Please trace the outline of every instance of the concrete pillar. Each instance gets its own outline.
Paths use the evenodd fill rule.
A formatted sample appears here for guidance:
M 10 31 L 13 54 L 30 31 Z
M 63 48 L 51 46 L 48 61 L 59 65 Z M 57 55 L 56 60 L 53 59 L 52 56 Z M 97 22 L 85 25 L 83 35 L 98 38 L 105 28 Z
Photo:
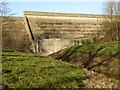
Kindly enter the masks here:
M 38 41 L 39 47 L 38 45 L 39 51 L 40 52 L 42 52 L 42 44 L 41 40 Z
M 38 43 L 37 40 L 34 44 L 34 52 L 36 52 L 37 54 L 38 50 Z

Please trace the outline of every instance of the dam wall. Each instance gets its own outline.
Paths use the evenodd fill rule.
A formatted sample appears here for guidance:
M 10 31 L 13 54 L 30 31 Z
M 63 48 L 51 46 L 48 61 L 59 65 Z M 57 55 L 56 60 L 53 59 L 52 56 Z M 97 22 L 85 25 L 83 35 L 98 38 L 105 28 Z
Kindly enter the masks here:
M 94 38 L 97 37 L 98 33 L 101 37 L 103 36 L 103 32 L 101 32 L 101 25 L 104 15 L 99 15 L 85 14 L 81 14 L 63 13 L 57 13 L 43 12 L 39 12 L 25 11 L 23 17 L 1 17 L 3 18 L 2 27 L 2 46 L 3 50 L 11 50 L 26 51 L 30 51 L 38 53 L 40 53 L 44 52 L 48 54 L 51 54 L 67 47 L 69 47 L 75 45 L 82 45 L 82 39 L 87 38 L 91 39 L 91 42 L 93 42 Z
M 64 48 L 66 46 L 72 46 L 77 44 L 75 42 L 78 38 L 78 43 L 81 43 L 76 45 L 81 45 L 82 45 L 81 41 L 79 41 L 83 38 L 93 38 L 97 36 L 99 31 L 99 35 L 101 34 L 101 36 L 104 35 L 100 32 L 101 30 L 101 23 L 103 19 L 103 15 L 95 15 L 79 14 L 75 14 L 61 13 L 57 13 L 41 12 L 37 12 L 25 11 L 24 14 L 24 19 L 29 37 L 30 41 L 32 42 L 33 52 L 41 52 L 42 50 L 40 49 L 44 49 L 43 51 L 44 51 L 52 53 L 59 51 L 59 50 Z
M 80 38 L 87 37 L 91 35 L 91 36 L 95 36 L 97 32 L 101 30 L 101 26 L 102 16 L 98 15 L 99 16 L 95 15 L 91 15 L 77 14 L 73 14 L 57 13 L 51 13 L 43 12 L 45 13 L 39 12 L 31 12 L 28 11 L 24 12 L 25 17 L 27 18 L 30 26 L 30 28 L 32 32 L 34 39 L 37 40 L 37 38 L 63 38 L 67 39 L 67 38 L 71 39 L 76 38 Z
M 25 28 L 23 17 L 1 17 L 2 19 L 2 48 L 3 50 L 7 50 L 22 51 L 29 51 L 31 42 L 30 42 L 27 34 Z

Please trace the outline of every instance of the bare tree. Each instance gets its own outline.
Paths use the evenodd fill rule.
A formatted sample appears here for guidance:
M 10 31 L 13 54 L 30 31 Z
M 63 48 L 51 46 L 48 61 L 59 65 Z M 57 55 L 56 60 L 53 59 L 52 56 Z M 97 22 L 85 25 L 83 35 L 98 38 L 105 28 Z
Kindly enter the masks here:
M 11 16 L 16 14 L 12 13 L 10 8 L 7 6 L 10 4 L 5 1 L 0 1 L 0 16 Z
M 15 41 L 14 37 L 13 36 L 13 30 L 10 30 L 14 27 L 15 23 L 15 19 L 12 17 L 13 13 L 12 15 L 11 11 L 8 6 L 8 3 L 4 1 L 0 1 L 0 14 L 1 28 L 1 32 L 0 30 L 1 34 L 2 35 L 0 35 L 2 39 L 1 42 L 2 40 L 2 47 L 3 49 L 7 49 L 9 46 L 9 48 L 13 46 L 12 45 Z M 9 38 L 6 39 L 6 34 Z
M 0 12 L 1 20 L 2 30 L 7 28 L 7 27 L 11 21 L 14 21 L 13 18 L 10 17 L 15 14 L 10 13 L 12 12 L 11 11 L 8 6 L 8 3 L 4 1 L 0 1 Z
M 8 3 L 4 1 L 0 1 L 0 16 L 5 16 L 9 15 L 11 11 L 10 10 L 8 7 Z
M 117 2 L 114 0 L 109 0 L 109 1 L 105 3 L 105 9 L 104 10 L 106 15 L 103 21 L 102 28 L 104 32 L 105 30 L 105 35 L 104 40 L 107 41 L 111 42 L 119 40 L 118 39 L 118 32 L 119 30 L 118 29 L 120 21 L 119 22 L 120 18 L 119 16 L 118 13 L 119 15 L 118 6 L 118 2 Z
M 120 0 L 118 3 L 118 14 L 120 17 Z
M 1 20 L 2 30 L 3 30 L 7 29 L 10 23 L 14 21 L 14 19 L 10 16 L 15 15 L 11 13 L 11 11 L 8 6 L 8 3 L 4 1 L 0 1 L 0 14 Z

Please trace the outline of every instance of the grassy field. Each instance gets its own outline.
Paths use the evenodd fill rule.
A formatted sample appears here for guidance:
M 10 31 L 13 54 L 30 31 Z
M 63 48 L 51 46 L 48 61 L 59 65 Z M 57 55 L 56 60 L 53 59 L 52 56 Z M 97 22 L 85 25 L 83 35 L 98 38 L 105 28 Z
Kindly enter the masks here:
M 11 52 L 3 51 L 2 56 L 3 57 L 2 64 L 2 84 L 4 89 L 5 87 L 12 88 L 78 88 L 82 87 L 82 80 L 85 79 L 86 76 L 84 75 L 83 71 L 78 68 L 77 68 L 71 64 L 65 63 L 67 62 L 59 61 L 50 57 L 46 57 L 38 56 L 34 54 L 29 53 L 17 52 Z

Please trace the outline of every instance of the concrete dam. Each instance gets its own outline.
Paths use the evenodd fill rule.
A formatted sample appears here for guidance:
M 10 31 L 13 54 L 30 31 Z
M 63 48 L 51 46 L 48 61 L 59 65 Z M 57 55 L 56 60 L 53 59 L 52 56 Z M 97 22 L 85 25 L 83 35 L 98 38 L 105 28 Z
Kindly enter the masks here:
M 78 45 L 82 45 L 81 39 L 87 37 L 94 37 L 98 34 L 97 33 L 101 31 L 101 24 L 103 16 L 101 15 L 93 15 L 81 14 L 77 14 L 59 13 L 55 13 L 41 12 L 37 12 L 25 11 L 24 14 L 24 19 L 26 27 L 27 33 L 29 36 L 29 40 L 31 41 L 34 53 L 35 52 L 46 52 L 49 54 L 56 52 L 69 46 Z
M 104 17 L 104 15 L 85 14 L 80 14 L 64 13 L 60 13 L 42 12 L 24 11 L 24 16 L 19 18 L 19 19 L 13 17 L 11 18 L 14 18 L 14 22 L 11 26 L 10 24 L 9 30 L 8 28 L 6 28 L 7 32 L 2 36 L 3 38 L 3 49 L 9 49 L 9 44 L 7 47 L 6 41 L 10 42 L 10 40 L 8 40 L 8 33 L 10 30 L 13 31 L 14 35 L 14 40 L 16 41 L 10 44 L 14 47 L 13 50 L 18 50 L 21 46 L 21 50 L 23 47 L 28 49 L 29 47 L 32 52 L 41 53 L 45 53 L 48 55 L 68 47 L 75 45 L 82 45 L 82 39 L 85 38 L 90 38 L 92 43 L 92 39 L 95 37 L 97 37 L 98 33 L 102 38 L 103 34 L 101 31 L 101 24 Z M 18 45 L 15 45 L 15 43 L 18 43 Z M 14 26 L 17 24 L 19 26 Z M 18 37 L 19 35 L 19 40 L 17 39 Z M 21 42 L 20 41 L 19 43 L 20 39 L 22 39 Z M 17 28 L 18 30 L 18 31 L 16 30 Z M 19 33 L 16 32 L 20 31 L 19 32 Z M 26 47 L 23 46 L 27 45 L 26 46 Z M 13 29 L 16 28 L 15 30 Z

